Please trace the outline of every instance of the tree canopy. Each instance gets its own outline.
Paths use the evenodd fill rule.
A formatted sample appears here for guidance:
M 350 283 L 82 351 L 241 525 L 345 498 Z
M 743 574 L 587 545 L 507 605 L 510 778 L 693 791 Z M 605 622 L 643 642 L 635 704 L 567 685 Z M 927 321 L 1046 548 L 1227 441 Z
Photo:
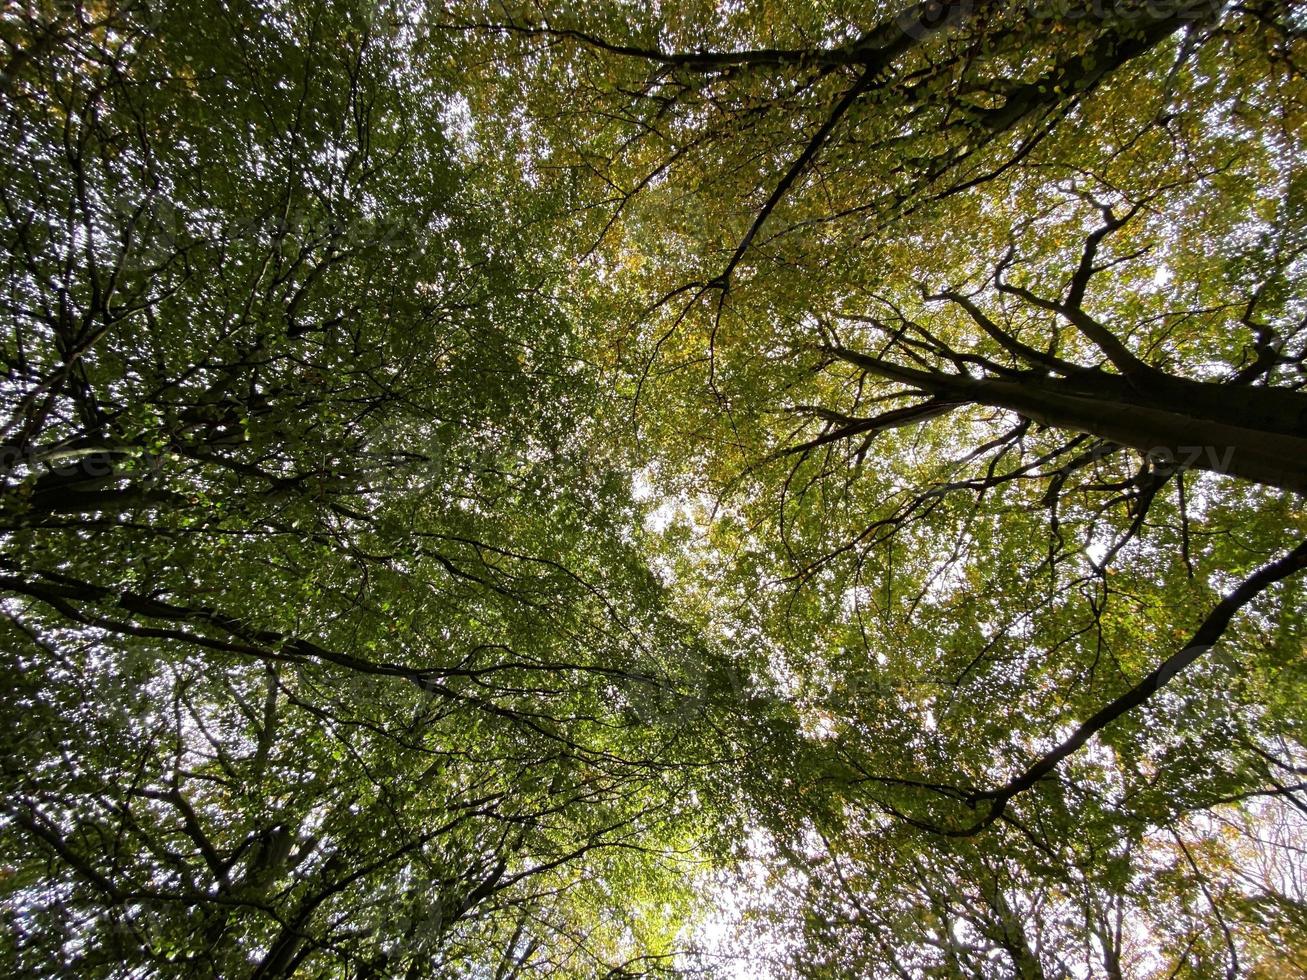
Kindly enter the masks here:
M 1287 0 L 1082 0 L 663 4 L 248 0 L 27 0 L 1 14 L 0 650 L 3 654 L 0 964 L 15 977 L 238 977 L 1307 977 L 1307 511 L 1307 17 Z

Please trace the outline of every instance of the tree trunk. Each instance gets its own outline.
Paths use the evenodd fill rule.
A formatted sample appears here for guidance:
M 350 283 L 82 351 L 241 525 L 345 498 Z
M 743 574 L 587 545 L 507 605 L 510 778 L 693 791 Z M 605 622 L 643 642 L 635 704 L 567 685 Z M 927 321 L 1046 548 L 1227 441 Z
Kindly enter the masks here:
M 1096 385 L 1048 380 L 1021 382 L 964 379 L 956 384 L 967 400 L 1008 409 L 1042 424 L 1085 432 L 1147 454 L 1164 467 L 1199 468 L 1307 495 L 1307 440 L 1302 433 L 1302 419 L 1307 417 L 1307 395 L 1281 390 L 1194 382 L 1163 376 L 1165 382 L 1125 391 L 1120 377 L 1104 375 L 1100 396 L 1091 393 Z
M 1128 376 L 1088 368 L 1065 377 L 1041 376 L 979 378 L 907 367 L 844 347 L 828 347 L 823 350 L 867 372 L 915 388 L 944 402 L 981 404 L 1007 409 L 1043 425 L 1083 432 L 1146 453 L 1164 467 L 1197 468 L 1307 495 L 1307 394 L 1282 388 L 1198 381 L 1178 377 L 1147 367 Z

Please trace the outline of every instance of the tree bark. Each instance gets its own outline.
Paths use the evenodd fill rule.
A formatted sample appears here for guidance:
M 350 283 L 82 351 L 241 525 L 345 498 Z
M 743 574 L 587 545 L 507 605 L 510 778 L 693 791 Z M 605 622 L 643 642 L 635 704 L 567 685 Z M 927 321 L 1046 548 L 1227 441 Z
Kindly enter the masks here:
M 1307 495 L 1307 394 L 1282 388 L 1195 381 L 1149 369 L 1130 377 L 1090 368 L 1065 378 L 1036 375 L 980 378 L 905 367 L 843 347 L 830 347 L 827 352 L 870 373 L 916 388 L 941 400 L 979 404 L 1010 410 L 1040 424 L 1087 433 L 1152 456 L 1161 466 L 1202 469 Z

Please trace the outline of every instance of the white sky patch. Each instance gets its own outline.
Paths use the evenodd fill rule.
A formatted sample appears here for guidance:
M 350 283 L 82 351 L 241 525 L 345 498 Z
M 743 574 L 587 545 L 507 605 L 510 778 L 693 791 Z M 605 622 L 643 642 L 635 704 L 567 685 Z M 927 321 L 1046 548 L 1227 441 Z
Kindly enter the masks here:
M 675 499 L 669 499 L 664 501 L 650 511 L 645 518 L 644 525 L 647 530 L 656 533 L 661 533 L 667 529 L 685 509 L 686 503 Z
M 441 107 L 437 117 L 447 137 L 462 154 L 469 158 L 474 158 L 480 149 L 475 137 L 475 123 L 468 100 L 462 94 L 456 93 L 448 98 Z
M 658 495 L 654 483 L 656 473 L 653 467 L 646 467 L 633 472 L 631 480 L 631 489 L 632 497 L 636 502 L 643 503 L 651 501 Z
M 745 841 L 741 862 L 735 872 L 710 872 L 703 876 L 700 886 L 710 896 L 713 910 L 693 931 L 691 938 L 713 967 L 713 975 L 728 980 L 770 980 L 784 975 L 778 967 L 788 953 L 793 953 L 798 936 L 770 923 L 762 929 L 751 914 L 763 909 L 784 909 L 788 884 L 792 890 L 801 885 L 801 877 L 795 872 L 781 867 L 767 833 L 755 826 Z M 782 880 L 775 879 L 779 869 Z

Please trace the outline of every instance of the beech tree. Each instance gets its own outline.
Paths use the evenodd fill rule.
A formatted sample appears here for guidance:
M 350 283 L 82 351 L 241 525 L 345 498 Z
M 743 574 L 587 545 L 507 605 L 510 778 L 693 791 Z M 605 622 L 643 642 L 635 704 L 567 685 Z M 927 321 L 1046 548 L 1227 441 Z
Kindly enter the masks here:
M 586 5 L 236 2 L 212 5 L 122 2 L 11 6 L 2 17 L 4 378 L 0 385 L 0 605 L 6 680 L 0 862 L 4 966 L 20 976 L 1294 976 L 1304 971 L 1303 565 L 1307 565 L 1304 22 L 1282 0 L 1029 3 Z
M 6 665 L 3 844 L 6 970 L 16 975 L 427 976 L 670 970 L 689 896 L 675 863 L 699 844 L 708 810 L 732 811 L 716 779 L 734 766 L 759 718 L 733 722 L 726 737 L 709 651 L 669 611 L 632 538 L 629 484 L 586 432 L 599 399 L 570 324 L 548 296 L 551 271 L 525 195 L 505 223 L 502 173 L 479 177 L 446 136 L 437 111 L 456 91 L 399 9 L 129 4 L 6 13 L 4 493 L 1 567 Z
M 588 191 L 574 219 L 578 305 L 614 327 L 604 348 L 636 429 L 645 478 L 682 503 L 664 505 L 665 544 L 679 587 L 717 614 L 729 637 L 765 635 L 783 694 L 799 707 L 810 757 L 799 777 L 762 794 L 776 890 L 758 900 L 769 922 L 808 923 L 807 940 L 787 947 L 787 968 L 814 975 L 1010 972 L 1242 973 L 1256 966 L 1259 929 L 1200 859 L 1214 845 L 1196 813 L 1299 792 L 1300 611 L 1302 446 L 1301 24 L 1286 5 L 991 5 L 976 3 L 849 11 L 800 7 L 781 16 L 681 8 L 636 20 L 624 8 L 471 10 L 461 26 L 491 35 L 525 80 L 486 90 L 483 114 L 530 103 L 552 166 Z M 1129 969 L 1096 907 L 1140 924 L 1163 893 L 1200 904 L 1153 931 Z M 1029 921 L 1044 896 L 1080 890 L 1090 904 L 1073 919 Z M 987 885 L 968 849 L 977 838 L 1003 872 Z M 905 894 L 914 866 L 938 868 Z M 912 930 L 933 902 L 938 925 Z M 886 860 L 883 835 L 895 838 L 901 860 Z M 1072 964 L 1066 948 L 1099 949 Z

